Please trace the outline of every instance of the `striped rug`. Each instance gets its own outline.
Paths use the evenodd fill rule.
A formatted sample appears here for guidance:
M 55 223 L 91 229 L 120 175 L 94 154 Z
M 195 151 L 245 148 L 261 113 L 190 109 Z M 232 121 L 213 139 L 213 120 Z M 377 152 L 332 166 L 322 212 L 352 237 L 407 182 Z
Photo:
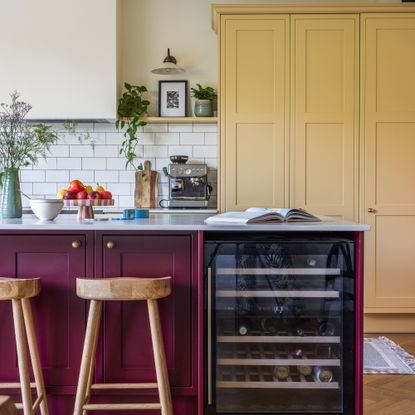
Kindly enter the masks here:
M 415 358 L 398 345 L 386 337 L 378 337 L 376 338 L 367 338 L 364 342 L 364 374 L 415 374 Z

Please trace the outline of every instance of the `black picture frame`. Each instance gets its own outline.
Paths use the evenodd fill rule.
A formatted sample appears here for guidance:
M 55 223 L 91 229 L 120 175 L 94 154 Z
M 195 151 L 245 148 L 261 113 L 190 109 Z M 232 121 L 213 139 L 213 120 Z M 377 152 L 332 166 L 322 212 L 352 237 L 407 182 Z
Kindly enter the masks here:
M 188 80 L 159 80 L 158 97 L 158 112 L 160 117 L 187 117 L 188 91 Z

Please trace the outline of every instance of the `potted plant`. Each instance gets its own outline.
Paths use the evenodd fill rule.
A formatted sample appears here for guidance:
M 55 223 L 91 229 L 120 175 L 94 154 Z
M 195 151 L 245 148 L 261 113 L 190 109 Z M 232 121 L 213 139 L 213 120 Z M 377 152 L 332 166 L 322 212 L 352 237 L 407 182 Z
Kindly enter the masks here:
M 209 86 L 203 88 L 200 84 L 196 84 L 197 88 L 191 88 L 191 93 L 194 98 L 196 98 L 195 105 L 194 113 L 196 117 L 209 117 L 213 115 L 213 102 L 217 97 L 215 89 Z
M 143 93 L 147 92 L 147 88 L 143 86 L 132 85 L 128 83 L 124 84 L 126 90 L 120 99 L 118 104 L 116 126 L 118 130 L 124 130 L 124 140 L 121 145 L 120 154 L 124 154 L 126 158 L 126 168 L 130 165 L 136 170 L 144 170 L 141 162 L 137 167 L 134 162 L 136 157 L 135 150 L 138 143 L 138 132 L 140 127 L 146 125 L 146 122 L 141 119 L 147 113 L 147 109 L 150 103 L 148 100 L 143 99 Z
M 31 105 L 19 100 L 19 93 L 14 92 L 10 95 L 12 104 L 2 103 L 0 111 L 0 164 L 2 188 L 1 197 L 1 212 L 3 218 L 20 218 L 22 215 L 22 207 L 19 176 L 19 169 L 36 163 L 40 157 L 45 157 L 50 147 L 58 141 L 58 136 L 51 126 L 43 124 L 33 124 L 28 122 L 25 118 L 31 109 Z

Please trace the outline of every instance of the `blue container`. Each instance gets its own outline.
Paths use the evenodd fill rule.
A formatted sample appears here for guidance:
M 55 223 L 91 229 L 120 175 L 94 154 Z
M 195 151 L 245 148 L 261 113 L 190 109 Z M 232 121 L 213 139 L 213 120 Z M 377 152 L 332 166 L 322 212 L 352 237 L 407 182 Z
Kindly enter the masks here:
M 149 209 L 135 209 L 135 216 L 134 214 L 135 219 L 142 219 L 149 218 Z

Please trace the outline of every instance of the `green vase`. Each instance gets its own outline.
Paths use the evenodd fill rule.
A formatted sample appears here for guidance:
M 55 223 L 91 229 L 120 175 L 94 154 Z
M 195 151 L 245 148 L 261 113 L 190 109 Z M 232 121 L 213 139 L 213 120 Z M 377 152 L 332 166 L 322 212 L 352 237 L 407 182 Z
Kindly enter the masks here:
M 22 202 L 20 188 L 19 173 L 19 169 L 13 168 L 4 169 L 2 176 L 1 210 L 2 218 L 22 218 Z

